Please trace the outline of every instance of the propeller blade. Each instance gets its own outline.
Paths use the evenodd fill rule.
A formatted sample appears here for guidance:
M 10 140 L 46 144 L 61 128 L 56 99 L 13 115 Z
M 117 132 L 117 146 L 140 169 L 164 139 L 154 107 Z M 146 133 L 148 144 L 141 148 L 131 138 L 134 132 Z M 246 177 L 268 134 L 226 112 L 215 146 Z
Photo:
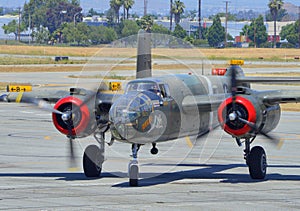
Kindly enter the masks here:
M 232 101 L 233 99 L 232 103 L 232 107 L 234 112 L 236 112 L 236 93 L 237 89 L 236 74 L 236 69 L 234 68 L 232 68 L 231 77 L 231 89 Z
M 58 110 L 53 108 L 50 103 L 46 101 L 41 99 L 36 98 L 27 97 L 22 99 L 22 101 L 25 103 L 32 104 L 46 111 L 47 111 L 58 114 L 63 115 L 63 112 L 62 112 Z
M 89 102 L 93 99 L 94 99 L 94 98 L 97 94 L 97 92 L 96 92 L 94 93 L 93 93 L 87 96 L 79 106 L 72 109 L 71 113 L 75 113 L 79 111 L 77 110 L 80 110 L 81 107 Z
M 58 114 L 63 115 L 64 113 L 58 110 L 53 108 L 48 102 L 43 100 L 39 100 L 39 101 L 34 103 L 40 108 L 51 112 L 54 113 Z
M 72 120 L 72 113 L 70 114 L 71 118 L 68 120 L 64 122 L 67 124 L 68 130 L 68 134 L 67 138 L 68 136 L 69 148 L 70 158 L 69 162 L 70 168 L 74 168 L 75 164 L 74 150 L 73 143 L 72 125 L 72 123 L 73 125 Z
M 267 134 L 262 131 L 259 131 L 259 130 L 254 123 L 248 121 L 242 118 L 238 117 L 238 120 L 246 124 L 252 128 L 255 132 L 258 132 L 258 134 L 263 136 L 270 140 L 271 142 L 272 143 L 276 145 L 277 147 L 280 143 L 280 140 L 277 138 L 271 135 Z

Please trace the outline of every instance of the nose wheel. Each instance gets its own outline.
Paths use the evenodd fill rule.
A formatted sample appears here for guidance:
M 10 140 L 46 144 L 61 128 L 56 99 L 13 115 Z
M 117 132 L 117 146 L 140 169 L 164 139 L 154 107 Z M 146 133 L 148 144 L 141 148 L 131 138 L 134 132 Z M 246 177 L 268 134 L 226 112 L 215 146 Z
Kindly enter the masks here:
M 139 170 L 138 162 L 137 157 L 137 155 L 140 145 L 136 144 L 133 144 L 132 147 L 132 155 L 133 159 L 129 162 L 128 170 L 129 182 L 129 186 L 135 187 L 138 186 Z

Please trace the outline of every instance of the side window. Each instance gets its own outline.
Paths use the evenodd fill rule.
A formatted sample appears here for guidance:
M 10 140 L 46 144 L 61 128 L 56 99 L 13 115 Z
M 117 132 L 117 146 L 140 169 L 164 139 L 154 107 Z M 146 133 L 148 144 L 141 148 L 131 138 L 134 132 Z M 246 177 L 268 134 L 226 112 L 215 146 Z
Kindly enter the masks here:
M 161 91 L 162 97 L 165 98 L 170 96 L 170 91 L 168 85 L 164 84 L 160 84 L 159 87 Z

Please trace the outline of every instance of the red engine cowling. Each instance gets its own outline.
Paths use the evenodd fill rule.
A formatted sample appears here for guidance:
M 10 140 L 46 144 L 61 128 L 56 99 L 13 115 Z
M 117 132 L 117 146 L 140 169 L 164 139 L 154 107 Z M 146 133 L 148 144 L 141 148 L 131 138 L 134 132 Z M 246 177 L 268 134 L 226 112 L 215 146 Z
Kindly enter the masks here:
M 64 113 L 64 112 L 68 112 L 72 111 L 72 133 L 71 131 L 72 136 L 79 137 L 84 137 L 91 134 L 94 130 L 96 126 L 94 115 L 95 114 L 91 113 L 92 109 L 90 109 L 88 105 L 84 104 L 83 104 L 82 100 L 73 96 L 69 96 L 59 100 L 55 105 L 54 108 Z M 68 125 L 63 121 L 62 116 L 62 115 L 54 113 L 52 113 L 52 117 L 54 125 L 57 129 L 57 130 L 66 135 L 69 135 Z
M 234 112 L 233 111 L 233 98 L 231 97 L 225 100 L 219 107 L 218 112 L 218 119 L 224 131 L 235 137 L 245 137 L 253 128 L 249 125 L 241 121 L 237 118 L 234 120 L 229 120 L 229 115 Z M 236 96 L 236 102 L 235 106 L 236 111 L 235 111 L 239 117 L 257 126 L 261 125 L 262 121 L 261 114 L 261 109 L 257 106 L 259 105 L 256 99 L 254 98 L 246 99 L 250 97 L 249 96 L 245 97 L 240 96 Z

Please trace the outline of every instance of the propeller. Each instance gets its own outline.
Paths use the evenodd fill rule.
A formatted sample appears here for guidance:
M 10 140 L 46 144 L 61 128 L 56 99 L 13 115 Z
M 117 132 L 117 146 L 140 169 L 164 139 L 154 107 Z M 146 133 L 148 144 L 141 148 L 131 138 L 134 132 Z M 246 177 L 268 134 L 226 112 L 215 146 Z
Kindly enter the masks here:
M 232 104 L 233 110 L 236 114 L 236 93 L 237 89 L 236 74 L 236 70 L 233 66 L 231 69 L 232 70 L 231 73 L 231 88 Z
M 50 103 L 42 99 L 35 98 L 31 97 L 23 97 L 22 102 L 30 104 L 32 104 L 43 110 L 60 115 L 61 115 L 61 119 L 63 120 L 67 127 L 68 132 L 67 136 L 69 144 L 69 151 L 70 159 L 69 164 L 70 168 L 68 169 L 72 170 L 76 168 L 73 168 L 76 166 L 75 161 L 74 150 L 73 141 L 75 138 L 73 130 L 74 126 L 73 124 L 73 120 L 74 114 L 76 114 L 81 108 L 83 106 L 88 103 L 93 99 L 94 99 L 97 93 L 98 92 L 90 92 L 92 93 L 86 96 L 86 97 L 79 106 L 76 106 L 67 111 L 62 112 L 54 108 L 53 107 Z
M 235 121 L 237 120 L 245 124 L 246 124 L 256 133 L 265 137 L 271 141 L 271 143 L 275 144 L 275 145 L 279 146 L 280 142 L 281 141 L 277 138 L 271 135 L 265 133 L 258 128 L 253 122 L 249 122 L 249 121 L 242 118 L 237 109 L 236 102 L 237 84 L 237 76 L 236 69 L 237 68 L 233 67 L 231 69 L 231 87 L 232 105 L 232 113 L 229 114 L 228 117 L 227 121 Z

